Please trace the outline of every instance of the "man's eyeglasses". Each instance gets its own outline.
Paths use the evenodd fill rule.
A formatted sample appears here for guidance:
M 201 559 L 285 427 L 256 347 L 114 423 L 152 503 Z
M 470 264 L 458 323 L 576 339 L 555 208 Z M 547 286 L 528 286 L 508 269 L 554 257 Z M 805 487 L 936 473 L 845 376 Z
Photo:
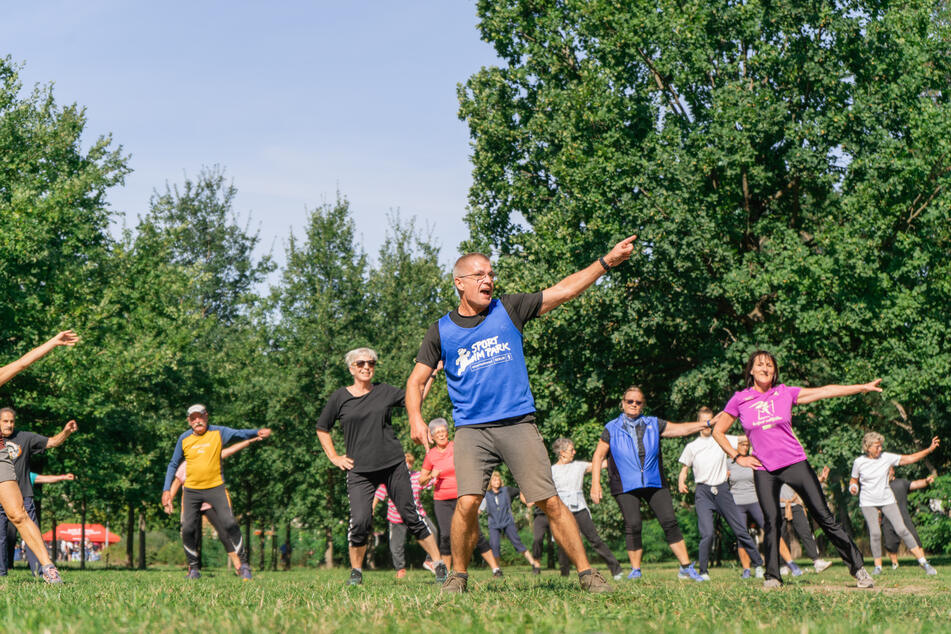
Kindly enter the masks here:
M 492 270 L 488 272 L 480 272 L 464 275 L 456 276 L 459 278 L 475 278 L 475 281 L 480 282 L 484 279 L 488 279 L 494 282 L 498 278 L 498 274 Z
M 366 366 L 370 368 L 374 368 L 377 362 L 376 360 L 358 360 L 351 364 L 359 368 L 362 368 Z
M 629 405 L 637 405 L 639 406 L 644 404 L 644 401 L 631 399 L 625 399 L 625 403 Z

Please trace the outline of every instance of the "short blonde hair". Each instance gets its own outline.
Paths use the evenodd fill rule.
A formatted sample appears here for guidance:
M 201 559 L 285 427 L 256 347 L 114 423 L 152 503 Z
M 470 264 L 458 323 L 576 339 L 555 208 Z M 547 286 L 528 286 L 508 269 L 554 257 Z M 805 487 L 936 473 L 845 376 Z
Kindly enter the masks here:
M 373 349 L 365 347 L 360 347 L 347 352 L 344 359 L 347 367 L 353 364 L 359 356 L 367 355 L 371 357 L 374 361 L 378 361 L 378 355 Z
M 876 443 L 880 443 L 884 444 L 884 439 L 883 435 L 877 432 L 868 432 L 863 436 L 862 445 L 862 449 L 864 453 L 868 453 L 868 451 L 872 445 Z

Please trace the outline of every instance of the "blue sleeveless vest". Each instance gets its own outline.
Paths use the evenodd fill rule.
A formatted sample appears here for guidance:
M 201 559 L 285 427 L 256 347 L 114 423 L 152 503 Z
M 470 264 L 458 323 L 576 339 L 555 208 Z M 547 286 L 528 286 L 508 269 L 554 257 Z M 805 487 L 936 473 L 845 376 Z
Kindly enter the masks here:
M 441 350 L 450 398 L 453 404 L 454 425 L 461 426 L 490 422 L 533 413 L 535 409 L 522 347 L 522 335 L 498 299 L 492 299 L 486 318 L 475 328 L 463 328 L 453 323 L 448 314 L 442 317 L 438 323 L 441 345 Z
M 624 414 L 604 425 L 610 436 L 610 456 L 613 463 L 612 475 L 620 479 L 621 491 L 611 490 L 614 494 L 647 487 L 664 487 L 661 471 L 660 432 L 658 418 L 641 416 L 636 420 L 638 424 L 646 424 L 643 440 L 645 451 L 644 465 L 640 463 L 637 437 L 628 432 L 624 424 Z

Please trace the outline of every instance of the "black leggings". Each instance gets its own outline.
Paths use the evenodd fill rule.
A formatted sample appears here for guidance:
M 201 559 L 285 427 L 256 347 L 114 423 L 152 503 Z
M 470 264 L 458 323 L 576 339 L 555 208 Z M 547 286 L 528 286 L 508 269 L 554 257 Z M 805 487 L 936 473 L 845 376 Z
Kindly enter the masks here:
M 447 500 L 434 500 L 434 513 L 436 517 L 439 535 L 438 544 L 440 555 L 447 556 L 451 556 L 451 529 L 452 519 L 456 506 L 457 498 Z M 479 528 L 476 552 L 482 555 L 491 550 L 491 547 Z
M 861 553 L 855 543 L 836 520 L 827 503 L 816 474 L 807 461 L 804 460 L 773 471 L 761 470 L 754 471 L 754 482 L 757 495 L 764 514 L 764 522 L 766 565 L 766 578 L 781 580 L 780 572 L 779 542 L 781 538 L 782 512 L 779 501 L 779 494 L 783 483 L 787 484 L 800 495 L 812 517 L 818 524 L 834 546 L 854 577 L 864 564 Z
M 540 562 L 545 544 L 546 536 L 550 534 L 550 523 L 547 516 L 543 513 L 533 515 L 533 541 L 531 550 L 534 559 Z
M 572 512 L 578 524 L 579 530 L 591 546 L 602 558 L 608 566 L 612 576 L 621 572 L 621 566 L 611 550 L 601 539 L 588 509 Z M 558 555 L 561 572 L 563 576 L 567 576 L 571 563 L 563 549 L 559 547 Z
M 664 531 L 667 544 L 673 544 L 684 540 L 674 513 L 671 494 L 667 487 L 652 488 L 632 489 L 631 490 L 614 496 L 620 508 L 625 524 L 625 536 L 627 551 L 635 551 L 643 549 L 641 536 L 642 524 L 640 508 L 641 499 L 646 501 L 658 519 Z
M 200 567 L 197 546 L 201 530 L 202 515 L 200 508 L 206 502 L 210 504 L 216 516 L 215 527 L 227 553 L 236 552 L 242 564 L 248 564 L 247 550 L 244 546 L 240 530 L 235 520 L 224 484 L 208 489 L 194 489 L 184 488 L 182 499 L 183 516 L 181 533 L 185 552 L 189 567 Z
M 405 461 L 401 461 L 396 465 L 378 471 L 357 473 L 351 470 L 347 474 L 347 487 L 350 504 L 350 523 L 348 533 L 348 540 L 351 545 L 357 547 L 366 545 L 372 530 L 372 505 L 375 493 L 380 484 L 385 484 L 388 495 L 410 533 L 418 539 L 423 539 L 431 535 L 430 530 L 417 510 L 412 490 L 410 475 Z

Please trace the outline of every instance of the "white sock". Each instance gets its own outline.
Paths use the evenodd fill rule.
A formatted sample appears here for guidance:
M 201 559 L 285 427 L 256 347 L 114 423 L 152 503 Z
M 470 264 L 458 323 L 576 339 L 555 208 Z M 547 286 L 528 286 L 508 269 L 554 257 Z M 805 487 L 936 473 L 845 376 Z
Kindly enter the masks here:
M 501 570 L 500 567 L 495 567 L 497 568 L 493 568 L 493 573 L 494 573 Z
M 927 564 L 928 563 L 926 558 L 924 557 L 918 558 L 918 563 L 923 566 Z
M 356 568 L 354 568 L 354 570 L 362 574 L 362 568 L 358 567 Z

